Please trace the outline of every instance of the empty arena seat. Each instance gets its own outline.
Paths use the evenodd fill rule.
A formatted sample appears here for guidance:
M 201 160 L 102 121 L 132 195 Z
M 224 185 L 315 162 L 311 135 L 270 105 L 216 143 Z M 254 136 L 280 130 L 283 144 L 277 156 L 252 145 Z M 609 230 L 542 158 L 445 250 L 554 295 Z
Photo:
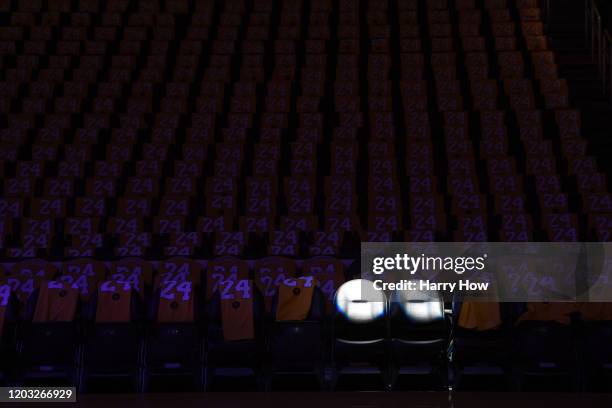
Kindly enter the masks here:
M 573 333 L 571 324 L 577 313 L 577 305 L 573 303 L 528 303 L 524 312 L 516 321 L 513 333 L 515 345 L 513 357 L 516 361 L 518 369 L 516 381 L 520 387 L 527 385 L 529 377 L 545 375 L 562 376 L 566 379 L 568 387 L 577 387 L 577 376 L 576 345 L 573 339 Z
M 263 297 L 252 280 L 239 279 L 241 280 L 221 280 L 207 305 L 206 360 L 205 387 L 211 387 L 214 379 L 219 377 L 236 376 L 255 376 L 258 382 L 261 381 L 260 372 L 264 347 L 264 319 L 265 307 Z
M 144 305 L 138 290 L 138 286 L 132 286 L 132 281 L 106 280 L 99 283 L 87 304 L 86 319 L 85 347 L 83 355 L 84 366 L 82 384 L 84 390 L 93 379 L 98 380 L 123 378 L 133 385 L 134 389 L 140 389 L 140 377 L 142 365 L 143 349 L 143 330 L 142 323 L 144 316 Z
M 419 367 L 425 375 L 432 375 L 440 380 L 442 386 L 446 386 L 447 364 L 447 352 L 449 341 L 449 322 L 445 315 L 444 303 L 439 293 L 430 293 L 407 291 L 396 291 L 391 295 L 389 311 L 390 327 L 391 362 L 392 374 L 394 378 L 404 373 L 416 373 L 409 368 Z
M 490 376 L 501 376 L 504 380 L 501 385 L 509 388 L 511 384 L 511 343 L 513 316 L 513 309 L 510 305 L 502 303 L 475 301 L 465 298 L 463 302 L 454 302 L 453 307 L 454 326 L 452 339 L 451 360 L 453 371 L 452 385 L 456 387 L 463 387 L 464 377 L 472 376 L 476 378 Z
M 375 290 L 372 282 L 361 279 L 356 279 L 344 283 L 337 291 L 334 298 L 335 307 L 332 324 L 332 362 L 334 370 L 334 383 L 342 374 L 376 373 L 380 375 L 384 386 L 389 388 L 390 380 L 387 368 L 388 348 L 388 304 L 384 292 Z
M 268 345 L 271 358 L 271 375 L 277 375 L 285 373 L 311 373 L 316 375 L 321 388 L 324 382 L 323 365 L 325 360 L 324 335 L 323 321 L 325 314 L 325 299 L 314 278 L 309 276 L 299 278 L 287 277 L 279 284 L 273 300 L 271 309 L 272 321 L 268 338 Z
M 586 389 L 594 391 L 605 391 L 609 389 L 605 380 L 608 376 L 612 367 L 612 356 L 607 345 L 612 335 L 612 315 L 610 307 L 610 303 L 596 302 L 586 302 L 578 305 L 581 320 L 585 323 L 584 331 L 584 337 L 579 339 L 580 355 L 584 362 L 584 385 Z
M 57 379 L 74 386 L 78 385 L 79 345 L 78 319 L 81 307 L 78 287 L 61 282 L 44 280 L 40 285 L 29 297 L 24 316 L 24 324 L 22 328 L 22 343 L 19 358 L 19 376 L 27 381 L 31 380 L 37 383 Z M 53 353 L 48 352 L 53 349 Z
M 193 378 L 193 384 L 197 389 L 202 385 L 201 367 L 203 359 L 203 327 L 200 320 L 201 300 L 199 286 L 187 279 L 182 280 L 162 280 L 153 295 L 153 299 L 149 307 L 144 366 L 145 382 L 144 389 L 146 389 L 152 378 L 159 376 L 173 376 L 182 375 Z

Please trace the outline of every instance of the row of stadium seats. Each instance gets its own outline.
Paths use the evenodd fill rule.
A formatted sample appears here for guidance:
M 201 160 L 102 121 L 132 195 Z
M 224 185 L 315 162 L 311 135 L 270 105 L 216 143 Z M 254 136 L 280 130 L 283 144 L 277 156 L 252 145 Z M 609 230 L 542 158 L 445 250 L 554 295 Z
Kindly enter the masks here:
M 334 291 L 344 280 L 344 265 L 340 260 L 320 258 L 300 262 L 299 275 L 296 262 L 289 259 L 273 258 L 253 262 L 224 258 L 202 263 L 187 259 L 173 259 L 154 264 L 136 259 L 125 260 L 110 264 L 84 259 L 57 265 L 42 261 L 27 261 L 11 265 L 3 277 L 1 310 L 4 323 L 3 348 L 3 363 L 19 368 L 14 374 L 22 381 L 33 381 L 37 378 L 60 377 L 83 386 L 95 379 L 125 377 L 132 380 L 137 389 L 141 387 L 141 374 L 146 373 L 147 378 L 158 375 L 191 375 L 201 387 L 203 377 L 200 369 L 206 356 L 206 368 L 213 369 L 215 358 L 233 358 L 245 366 L 262 350 L 261 338 L 264 320 L 273 315 L 284 321 L 304 319 L 302 305 L 296 313 L 283 307 L 282 312 L 275 312 L 278 301 L 285 302 L 285 292 L 278 298 L 277 289 L 283 283 L 291 295 L 296 288 L 310 294 L 305 312 L 314 304 L 312 315 L 319 325 L 330 309 Z M 222 349 L 233 345 L 246 352 L 242 353 L 227 353 Z M 17 362 L 10 354 L 19 351 Z M 207 354 L 202 354 L 205 338 Z
M 506 380 L 509 386 L 523 386 L 529 376 L 563 376 L 572 388 L 606 386 L 596 381 L 612 367 L 612 355 L 604 345 L 612 338 L 612 312 L 609 304 L 504 304 L 471 302 L 455 303 L 447 311 L 442 300 L 411 293 L 374 291 L 369 280 L 346 280 L 340 262 L 330 259 L 311 260 L 325 275 L 303 264 L 301 274 L 281 269 L 292 263 L 278 259 L 263 261 L 255 281 L 239 271 L 241 261 L 224 259 L 209 262 L 205 281 L 201 285 L 192 261 L 177 259 L 158 264 L 158 276 L 146 286 L 141 276 L 147 263 L 118 262 L 105 277 L 103 265 L 89 259 L 65 264 L 61 275 L 38 275 L 33 262 L 17 265 L 24 275 L 7 274 L 7 283 L 0 285 L 1 369 L 4 381 L 36 384 L 54 379 L 79 385 L 83 391 L 93 379 L 128 379 L 136 389 L 147 389 L 153 378 L 181 375 L 192 379 L 195 387 L 212 387 L 217 379 L 244 373 L 245 368 L 260 381 L 260 387 L 269 388 L 274 378 L 287 374 L 306 373 L 317 379 L 320 387 L 335 387 L 338 380 L 349 375 L 376 373 L 383 387 L 393 388 L 404 375 L 419 373 L 429 379 L 429 387 L 462 386 L 464 376 L 495 374 Z M 17 279 L 22 281 L 21 291 L 13 289 Z M 325 271 L 324 264 L 338 267 L 335 271 Z M 39 263 L 36 268 L 51 268 L 50 264 Z M 29 294 L 23 289 L 24 284 L 32 289 Z
M 57 280 L 77 287 L 82 298 L 86 301 L 100 283 L 108 280 L 113 281 L 129 282 L 135 290 L 148 299 L 153 291 L 159 289 L 160 284 L 171 281 L 189 281 L 206 292 L 205 300 L 209 300 L 222 281 L 230 280 L 234 281 L 247 279 L 254 280 L 265 297 L 268 310 L 277 285 L 286 279 L 307 276 L 315 277 L 326 297 L 329 310 L 336 288 L 347 279 L 347 273 L 354 276 L 360 272 L 342 260 L 326 257 L 317 257 L 301 261 L 296 261 L 289 258 L 273 257 L 250 261 L 227 257 L 204 261 L 198 261 L 186 258 L 173 258 L 158 262 L 150 262 L 135 258 L 128 258 L 113 262 L 103 262 L 92 259 L 79 259 L 58 263 L 52 263 L 40 260 L 30 260 L 8 265 L 0 270 L 0 281 L 6 281 L 15 295 L 25 304 L 41 281 Z

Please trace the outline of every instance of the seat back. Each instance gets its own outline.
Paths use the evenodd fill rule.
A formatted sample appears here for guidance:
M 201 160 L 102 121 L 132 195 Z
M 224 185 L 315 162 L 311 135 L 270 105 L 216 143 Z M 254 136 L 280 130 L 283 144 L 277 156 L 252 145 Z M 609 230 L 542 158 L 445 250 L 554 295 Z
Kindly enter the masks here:
M 334 294 L 339 287 L 345 282 L 344 270 L 344 266 L 340 260 L 332 258 L 322 257 L 315 257 L 307 260 L 303 263 L 301 273 L 302 276 L 311 276 L 316 279 L 319 287 L 326 297 L 326 308 L 328 314 L 333 310 Z
M 527 366 L 538 370 L 563 369 L 575 363 L 574 358 L 575 354 L 571 328 L 572 316 L 575 312 L 577 305 L 572 303 L 534 303 L 527 303 L 527 309 L 518 319 L 514 331 L 516 346 L 516 357 Z
M 225 290 L 220 283 L 219 290 L 215 292 L 207 306 L 207 364 L 209 368 L 218 366 L 223 367 L 245 367 L 254 368 L 260 359 L 264 343 L 264 302 L 263 297 L 252 281 L 242 280 Z
M 90 259 L 78 259 L 63 263 L 63 270 L 62 274 L 59 278 L 61 281 L 78 287 L 82 301 L 87 301 L 91 295 L 91 292 L 97 288 L 97 284 L 105 279 L 106 269 L 102 262 Z
M 72 322 L 75 320 L 79 299 L 79 292 L 75 285 L 69 285 L 63 282 L 57 281 L 46 281 L 41 284 L 36 297 L 36 303 L 32 318 L 32 323 Z
M 76 369 L 78 337 L 76 321 L 80 306 L 78 289 L 65 283 L 57 281 L 48 281 L 41 283 L 40 288 L 36 290 L 30 295 L 24 316 L 25 321 L 23 326 L 21 335 L 23 340 L 21 354 L 23 367 L 25 374 L 50 375 L 63 372 L 68 376 Z
M 6 275 L 6 279 L 19 299 L 24 306 L 32 294 L 39 287 L 42 282 L 51 280 L 57 272 L 56 268 L 50 263 L 38 260 L 29 260 L 16 263 Z
M 199 316 L 199 297 L 194 284 L 189 281 L 163 281 L 153 295 L 153 299 L 149 306 L 148 317 L 149 322 L 145 363 L 150 374 L 174 372 L 192 372 L 200 360 L 200 351 L 201 331 L 197 324 Z
M 275 369 L 311 369 L 322 361 L 324 347 L 320 346 L 323 339 L 323 321 L 325 314 L 325 297 L 312 278 L 286 279 L 280 286 L 273 299 L 272 306 L 272 314 L 274 321 L 271 326 L 269 337 L 270 348 Z
M 333 317 L 333 334 L 335 339 L 350 342 L 377 342 L 385 339 L 387 335 L 388 306 L 385 292 L 374 290 L 373 282 L 362 279 L 357 279 L 346 282 L 339 288 L 335 295 L 335 309 Z
M 12 292 L 10 285 L 5 282 L 0 282 L 0 345 L 11 337 L 11 332 L 7 330 L 9 325 L 14 325 L 17 319 L 18 307 L 18 300 Z
M 143 314 L 142 302 L 138 292 L 129 282 L 106 281 L 99 284 L 98 289 L 88 303 L 87 318 L 90 324 L 88 329 L 85 353 L 86 376 L 102 375 L 123 375 L 135 373 L 141 357 L 141 331 L 138 323 L 142 320 Z
M 220 281 L 218 288 L 214 293 L 207 307 L 209 341 L 218 342 L 229 342 L 241 340 L 257 340 L 263 332 L 263 300 L 261 294 L 252 281 L 248 280 L 229 281 Z
M 447 325 L 444 310 L 444 303 L 441 294 L 437 292 L 396 291 L 391 295 L 390 314 L 390 323 L 391 337 L 394 339 L 399 339 L 405 342 L 414 342 L 414 344 L 431 342 L 433 343 L 447 340 L 448 335 Z
M 198 297 L 193 282 L 189 281 L 175 282 L 177 281 L 165 281 L 160 284 L 160 288 L 155 292 L 153 301 L 151 303 L 151 308 L 150 313 L 155 313 L 154 320 L 158 323 L 194 323 L 197 318 L 197 313 Z
M 279 287 L 283 281 L 289 278 L 295 278 L 296 274 L 296 266 L 294 261 L 288 258 L 274 257 L 256 261 L 254 268 L 254 273 L 255 281 L 259 289 L 265 297 L 266 311 L 271 312 L 273 299 Z
M 196 287 L 200 285 L 201 271 L 201 267 L 195 262 L 189 259 L 183 258 L 173 258 L 160 262 L 158 266 L 158 273 L 155 279 L 155 288 L 157 289 L 164 282 L 173 281 L 177 283 L 188 281 L 192 283 Z
M 467 330 L 484 331 L 493 330 L 502 326 L 502 316 L 499 303 L 493 302 L 476 302 L 465 301 L 460 304 L 454 305 L 453 310 L 455 318 L 454 324 L 459 328 Z
M 111 281 L 129 283 L 132 289 L 136 290 L 136 291 L 143 300 L 146 293 L 150 293 L 149 290 L 153 283 L 153 269 L 150 263 L 137 258 L 131 259 L 130 258 L 117 261 L 112 263 L 110 270 L 109 277 Z
M 230 292 L 234 289 L 236 282 L 248 279 L 249 268 L 247 263 L 241 260 L 230 258 L 220 258 L 210 261 L 207 266 L 206 277 L 206 301 L 210 300 L 215 292 L 220 292 L 221 288 L 228 291 L 228 296 L 235 296 Z M 221 282 L 227 282 L 222 287 L 221 286 Z
M 289 278 L 284 280 L 279 286 L 272 304 L 272 315 L 276 322 L 308 321 L 321 321 L 324 316 L 324 304 L 325 300 L 313 277 L 302 277 L 300 278 Z M 323 310 L 321 307 L 321 302 L 323 302 Z
M 130 282 L 109 280 L 99 283 L 96 293 L 89 302 L 89 318 L 97 323 L 128 323 L 135 319 L 134 310 L 134 306 L 137 301 L 138 295 L 136 291 Z

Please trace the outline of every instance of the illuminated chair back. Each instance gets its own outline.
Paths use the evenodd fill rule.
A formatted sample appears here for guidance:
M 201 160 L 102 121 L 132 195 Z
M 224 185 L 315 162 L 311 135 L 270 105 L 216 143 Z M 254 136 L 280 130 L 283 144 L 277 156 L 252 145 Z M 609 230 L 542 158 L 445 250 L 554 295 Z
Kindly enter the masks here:
M 439 292 L 432 292 L 410 291 L 406 290 L 404 291 L 396 291 L 391 295 L 390 314 L 390 322 L 391 338 L 405 344 L 420 345 L 432 345 L 446 342 L 447 338 L 447 324 L 444 311 L 444 302 Z
M 390 360 L 391 382 L 392 387 L 401 374 L 407 373 L 414 374 L 413 367 L 419 367 L 419 373 L 429 379 L 431 388 L 446 384 L 446 352 L 448 347 L 449 333 L 447 320 L 445 316 L 443 299 L 439 292 L 433 290 L 428 292 L 401 290 L 392 292 L 389 310 L 391 356 Z
M 361 279 L 357 279 L 346 282 L 339 288 L 334 298 L 335 309 L 332 321 L 332 389 L 341 376 L 351 376 L 363 374 L 370 375 L 374 373 L 380 374 L 383 387 L 388 387 L 388 365 L 389 361 L 388 348 L 388 304 L 385 292 L 376 290 L 372 281 Z
M 376 290 L 372 282 L 364 279 L 355 279 L 345 283 L 339 288 L 334 297 L 335 309 L 333 325 L 334 329 L 334 337 L 338 342 L 360 344 L 383 341 L 387 336 L 387 300 L 384 292 Z

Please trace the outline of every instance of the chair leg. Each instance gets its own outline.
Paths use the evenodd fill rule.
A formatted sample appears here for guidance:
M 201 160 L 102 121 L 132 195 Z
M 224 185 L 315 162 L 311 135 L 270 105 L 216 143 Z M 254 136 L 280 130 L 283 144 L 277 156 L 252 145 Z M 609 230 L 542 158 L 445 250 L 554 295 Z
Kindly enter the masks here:
M 255 373 L 257 388 L 260 391 L 268 392 L 271 388 L 271 376 L 263 370 L 259 373 Z
M 148 392 L 150 388 L 151 377 L 149 374 L 147 369 L 145 368 L 143 371 L 141 383 L 141 392 L 144 393 Z
M 336 366 L 332 366 L 330 370 L 329 381 L 328 380 L 329 387 L 329 391 L 334 391 L 336 390 L 339 377 L 338 370 Z
M 83 367 L 83 368 L 80 372 L 79 377 L 80 375 L 78 392 L 81 393 L 86 393 L 87 389 L 87 375 L 85 367 Z
M 75 387 L 77 391 L 81 389 L 80 385 L 82 378 L 81 373 L 84 368 L 83 363 L 82 347 L 78 345 L 75 354 L 75 368 L 73 372 L 72 379 L 72 383 Z
M 203 385 L 204 391 L 210 391 L 210 368 L 208 362 L 208 352 L 204 352 L 204 360 L 202 365 L 203 369 L 202 371 L 203 373 Z
M 146 352 L 146 340 L 144 339 L 140 342 L 139 349 L 137 365 L 137 392 L 141 393 L 144 392 L 145 386 L 144 381 L 145 383 L 146 366 L 145 368 Z
M 203 364 L 199 362 L 197 369 L 196 378 L 196 382 L 195 387 L 196 385 L 196 391 L 205 391 L 205 372 L 204 374 L 205 369 Z
M 272 387 L 272 382 L 274 374 L 274 369 L 272 365 L 272 363 L 265 363 L 261 368 L 260 376 L 261 378 L 261 386 L 264 391 L 270 391 Z
M 198 358 L 198 363 L 196 369 L 197 370 L 196 377 L 196 391 L 205 391 L 205 349 L 204 344 L 202 341 L 200 344 Z
M 454 362 L 450 363 L 447 369 L 448 373 L 447 390 L 455 390 L 459 388 L 461 382 L 462 372 L 461 368 Z
M 524 375 L 522 369 L 518 367 L 513 367 L 512 370 L 512 381 L 514 384 L 515 391 L 519 392 L 523 390 Z
M 394 356 L 394 351 L 390 343 L 386 342 L 384 349 L 384 358 L 382 370 L 383 376 L 384 386 L 386 391 L 391 391 L 395 385 L 398 375 L 399 371 L 399 367 L 396 366 Z
M 386 371 L 387 372 L 385 377 L 385 388 L 387 391 L 391 391 L 394 389 L 398 379 L 399 375 L 399 370 L 397 366 L 391 361 L 388 363 L 388 367 Z
M 441 362 L 441 364 L 436 368 L 440 383 L 443 389 L 447 390 L 451 387 L 449 386 L 450 382 L 449 376 L 450 370 L 450 368 L 447 360 L 446 360 L 443 355 Z

